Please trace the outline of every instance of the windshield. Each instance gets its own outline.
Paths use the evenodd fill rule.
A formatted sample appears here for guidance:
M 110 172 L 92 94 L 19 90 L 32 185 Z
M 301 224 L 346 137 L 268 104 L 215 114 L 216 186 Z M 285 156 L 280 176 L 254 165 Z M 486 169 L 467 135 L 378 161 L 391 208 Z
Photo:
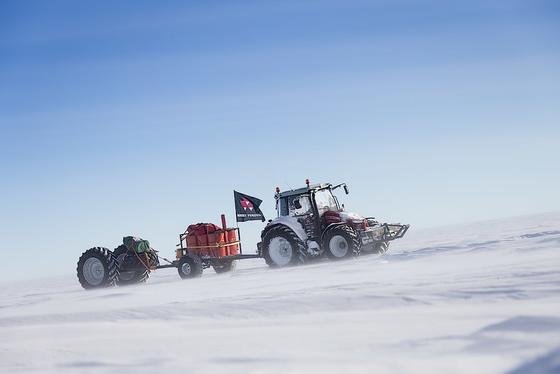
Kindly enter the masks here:
M 315 192 L 315 200 L 319 214 L 320 216 L 327 211 L 339 211 L 339 207 L 337 201 L 332 194 L 331 189 L 323 189 Z

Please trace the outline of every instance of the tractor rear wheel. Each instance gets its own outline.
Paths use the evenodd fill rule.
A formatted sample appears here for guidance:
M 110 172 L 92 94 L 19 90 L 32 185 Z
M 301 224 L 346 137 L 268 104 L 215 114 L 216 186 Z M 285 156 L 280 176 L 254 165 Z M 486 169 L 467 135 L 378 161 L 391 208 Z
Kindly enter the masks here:
M 80 283 L 84 289 L 90 289 L 114 286 L 117 274 L 117 264 L 113 255 L 107 248 L 99 247 L 94 247 L 83 253 L 80 258 L 77 265 L 77 275 Z
M 360 254 L 361 244 L 356 231 L 349 226 L 345 225 L 338 225 L 327 229 L 323 237 L 323 247 L 324 251 L 329 258 L 337 260 L 345 258 L 358 256 Z
M 179 260 L 177 268 L 179 274 L 182 279 L 187 279 L 191 278 L 200 277 L 203 272 L 203 265 L 201 260 L 198 256 L 185 255 Z
M 211 264 L 216 273 L 220 274 L 223 273 L 229 272 L 235 270 L 237 262 L 238 261 L 232 260 L 213 260 Z
M 305 256 L 305 246 L 303 242 L 292 230 L 285 226 L 272 227 L 264 236 L 262 241 L 263 245 L 263 256 L 267 264 L 271 267 L 282 267 L 300 264 L 304 262 Z
M 118 273 L 116 279 L 117 285 L 122 286 L 146 282 L 149 277 L 149 270 L 145 266 L 138 258 L 134 252 L 130 251 L 123 244 L 115 249 L 114 253 L 113 253 L 118 263 Z

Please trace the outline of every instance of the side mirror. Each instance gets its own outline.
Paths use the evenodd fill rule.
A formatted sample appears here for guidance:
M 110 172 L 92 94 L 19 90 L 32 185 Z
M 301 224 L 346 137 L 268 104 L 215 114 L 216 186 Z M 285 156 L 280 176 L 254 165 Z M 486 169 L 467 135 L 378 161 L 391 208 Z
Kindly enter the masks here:
M 299 199 L 294 199 L 293 202 L 294 207 L 297 209 L 301 209 L 302 207 L 302 206 Z
M 345 184 L 343 187 L 346 194 L 347 196 L 349 193 L 349 189 L 347 185 Z

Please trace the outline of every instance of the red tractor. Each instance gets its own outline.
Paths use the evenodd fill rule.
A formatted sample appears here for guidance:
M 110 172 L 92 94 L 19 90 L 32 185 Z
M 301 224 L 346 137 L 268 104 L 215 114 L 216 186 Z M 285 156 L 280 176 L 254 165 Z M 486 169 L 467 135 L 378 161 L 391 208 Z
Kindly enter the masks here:
M 305 262 L 309 260 L 325 256 L 336 260 L 360 255 L 360 253 L 382 253 L 388 250 L 389 241 L 403 237 L 410 225 L 380 223 L 371 217 L 363 217 L 357 214 L 345 211 L 332 191 L 342 187 L 347 195 L 349 191 L 345 183 L 336 185 L 326 184 L 310 185 L 308 180 L 305 188 L 281 192 L 278 187 L 275 194 L 278 217 L 270 221 L 261 234 L 262 241 L 258 244 L 259 252 L 264 258 L 267 264 L 272 267 L 282 267 Z

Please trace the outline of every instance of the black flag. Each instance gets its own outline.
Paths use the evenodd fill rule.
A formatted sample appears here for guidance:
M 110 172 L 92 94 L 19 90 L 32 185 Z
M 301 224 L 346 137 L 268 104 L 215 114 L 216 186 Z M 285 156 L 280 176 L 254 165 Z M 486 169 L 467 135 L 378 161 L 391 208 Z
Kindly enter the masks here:
M 260 199 L 234 191 L 234 196 L 236 212 L 236 218 L 237 222 L 242 222 L 254 220 L 260 220 L 265 221 L 264 215 L 259 207 L 263 201 Z

